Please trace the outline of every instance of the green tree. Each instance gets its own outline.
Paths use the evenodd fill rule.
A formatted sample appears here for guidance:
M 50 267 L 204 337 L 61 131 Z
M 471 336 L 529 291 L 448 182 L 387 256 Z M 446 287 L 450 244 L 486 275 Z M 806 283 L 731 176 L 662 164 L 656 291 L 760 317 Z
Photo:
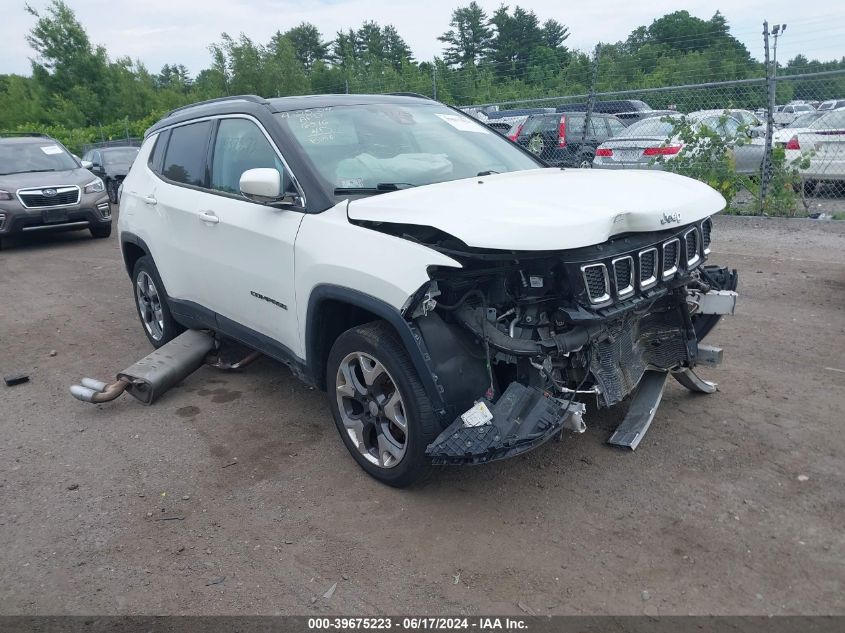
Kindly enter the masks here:
M 108 93 L 106 50 L 102 47 L 93 47 L 86 32 L 71 9 L 61 0 L 53 0 L 42 14 L 27 4 L 25 10 L 37 20 L 27 36 L 27 41 L 38 56 L 32 62 L 33 78 L 42 85 L 52 101 L 53 110 L 56 116 L 65 117 L 67 122 L 76 122 L 90 123 L 101 120 L 105 113 L 103 107 Z
M 477 66 L 490 52 L 493 32 L 489 25 L 489 20 L 487 14 L 474 0 L 469 5 L 455 9 L 452 14 L 450 22 L 450 29 L 437 38 L 446 45 L 443 58 L 445 63 L 452 66 Z
M 304 22 L 299 25 L 287 31 L 283 34 L 277 32 L 274 37 L 274 41 L 281 37 L 285 37 L 292 45 L 297 59 L 305 71 L 310 71 L 314 64 L 327 58 L 329 45 L 323 41 L 322 36 L 316 26 L 310 23 Z

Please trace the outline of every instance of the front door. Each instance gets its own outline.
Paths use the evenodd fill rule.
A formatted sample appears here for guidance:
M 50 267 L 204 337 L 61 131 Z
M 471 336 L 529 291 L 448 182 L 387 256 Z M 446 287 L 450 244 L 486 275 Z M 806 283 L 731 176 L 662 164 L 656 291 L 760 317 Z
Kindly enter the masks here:
M 223 330 L 241 326 L 273 339 L 289 350 L 300 349 L 295 302 L 294 267 L 294 242 L 304 214 L 299 211 L 276 208 L 250 201 L 240 194 L 239 180 L 244 171 L 255 168 L 276 168 L 283 176 L 283 183 L 289 182 L 280 154 L 257 121 L 244 117 L 220 118 L 212 144 L 208 193 L 203 193 L 197 210 L 200 230 L 195 233 L 198 247 L 206 252 L 202 304 L 218 314 L 218 322 Z

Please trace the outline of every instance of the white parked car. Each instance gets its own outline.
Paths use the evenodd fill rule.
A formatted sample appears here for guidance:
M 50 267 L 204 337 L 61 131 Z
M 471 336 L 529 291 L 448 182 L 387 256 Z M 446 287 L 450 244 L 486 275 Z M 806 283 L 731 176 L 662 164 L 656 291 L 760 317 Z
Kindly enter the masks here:
M 819 181 L 823 181 L 841 183 L 845 182 L 845 108 L 827 112 L 807 126 L 805 130 L 799 131 L 788 140 L 785 146 L 787 164 L 799 165 L 799 170 L 807 190 L 813 190 Z
M 696 363 L 718 361 L 721 351 L 699 343 L 723 314 L 732 312 L 737 272 L 705 264 L 711 249 L 712 217 L 726 206 L 721 195 L 703 183 L 668 173 L 549 169 L 524 150 L 467 115 L 429 99 L 386 95 L 328 95 L 269 99 L 252 96 L 233 97 L 176 109 L 148 130 L 139 155 L 124 182 L 119 222 L 121 248 L 143 330 L 154 347 L 162 346 L 185 328 L 205 329 L 236 340 L 288 365 L 298 377 L 325 391 L 338 433 L 358 464 L 378 480 L 398 487 L 412 483 L 433 464 L 477 464 L 521 454 L 568 430 L 582 431 L 585 399 L 610 408 L 634 391 L 638 401 L 610 441 L 633 449 L 648 427 L 669 374 L 692 390 L 711 392 L 716 387 L 695 374 Z
M 795 118 L 789 126 L 774 130 L 772 137 L 773 146 L 780 147 L 784 147 L 790 139 L 800 132 L 805 132 L 810 124 L 824 114 L 824 111 L 815 111 L 801 114 Z
M 691 150 L 676 133 L 679 124 L 686 120 L 695 129 L 706 127 L 714 131 L 725 140 L 728 150 L 732 153 L 737 173 L 751 175 L 759 173 L 764 152 L 762 139 L 741 138 L 743 127 L 738 119 L 722 110 L 703 110 L 684 115 L 680 114 L 648 118 L 637 122 L 624 129 L 620 134 L 604 142 L 596 150 L 592 168 L 605 169 L 663 169 L 663 161 L 673 160 Z
M 823 102 L 818 106 L 817 110 L 822 111 L 837 110 L 835 109 L 845 108 L 845 99 L 831 99 Z
M 798 104 L 791 104 L 783 106 L 779 106 L 773 114 L 773 121 L 776 126 L 781 126 L 781 127 L 790 125 L 797 116 L 803 113 L 814 111 L 814 108 L 808 104 L 800 103 Z

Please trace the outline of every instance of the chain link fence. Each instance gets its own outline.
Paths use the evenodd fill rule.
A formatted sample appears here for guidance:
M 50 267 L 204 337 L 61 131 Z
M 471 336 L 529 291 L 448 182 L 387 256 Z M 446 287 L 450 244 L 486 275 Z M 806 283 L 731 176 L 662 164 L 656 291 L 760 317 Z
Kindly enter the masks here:
M 614 90 L 614 69 L 600 64 L 601 50 L 597 46 L 587 92 L 460 107 L 532 151 L 552 165 L 605 169 L 661 169 L 697 178 L 719 190 L 728 201 L 729 213 L 799 216 L 820 214 L 845 219 L 845 70 L 777 75 L 774 63 L 767 63 L 760 77 Z

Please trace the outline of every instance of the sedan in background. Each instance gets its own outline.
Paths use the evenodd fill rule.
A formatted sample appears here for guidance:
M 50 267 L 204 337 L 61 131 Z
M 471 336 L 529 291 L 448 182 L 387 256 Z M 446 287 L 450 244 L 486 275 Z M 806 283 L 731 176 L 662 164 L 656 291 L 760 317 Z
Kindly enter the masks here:
M 784 147 L 792 137 L 800 132 L 804 132 L 808 130 L 808 126 L 814 121 L 821 117 L 826 112 L 822 111 L 804 113 L 795 118 L 792 123 L 787 127 L 775 130 L 772 138 L 773 146 L 778 147 Z
M 759 173 L 765 148 L 760 140 L 745 138 L 741 131 L 742 125 L 737 119 L 718 110 L 706 110 L 683 115 L 679 114 L 645 119 L 629 126 L 622 133 L 600 145 L 596 150 L 593 167 L 607 169 L 662 169 L 662 164 L 658 159 L 671 160 L 685 151 L 684 143 L 676 134 L 677 127 L 687 119 L 696 130 L 705 127 L 716 132 L 729 146 L 737 173 L 750 175 Z
M 845 185 L 845 109 L 827 112 L 807 126 L 806 130 L 797 132 L 785 145 L 786 160 L 797 167 L 804 181 L 805 191 L 810 192 L 814 191 L 818 182 L 835 182 L 840 189 Z

